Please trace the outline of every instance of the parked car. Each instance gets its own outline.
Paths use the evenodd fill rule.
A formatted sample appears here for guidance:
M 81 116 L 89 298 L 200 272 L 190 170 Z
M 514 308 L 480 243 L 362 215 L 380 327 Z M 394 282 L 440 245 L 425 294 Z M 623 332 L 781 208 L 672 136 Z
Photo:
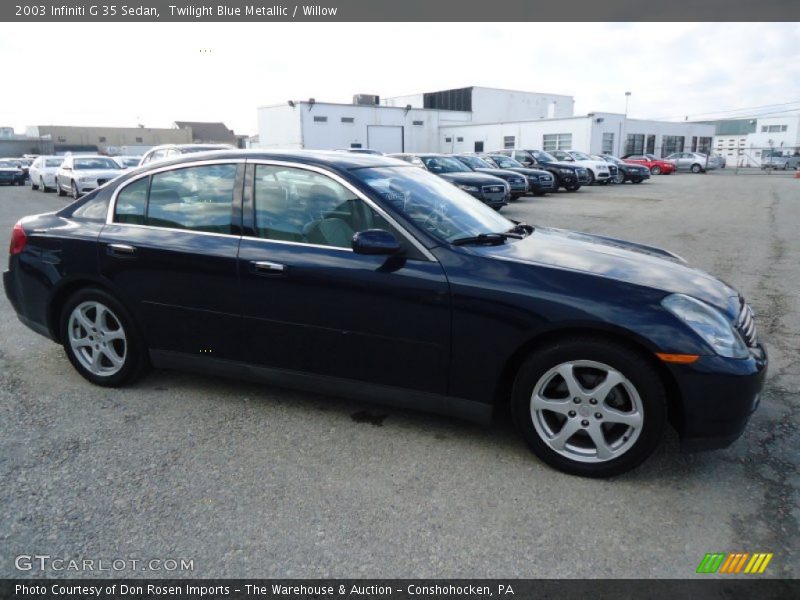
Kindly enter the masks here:
M 56 174 L 55 188 L 59 196 L 63 196 L 69 193 L 76 199 L 115 178 L 123 172 L 119 164 L 110 157 L 98 155 L 66 155 Z
M 186 154 L 219 150 L 231 150 L 236 148 L 228 144 L 167 144 L 153 147 L 144 154 L 140 160 L 140 165 L 176 158 L 182 155 Z
M 676 163 L 659 158 L 652 154 L 626 154 L 621 159 L 627 163 L 643 165 L 647 167 L 652 175 L 668 175 L 672 173 L 676 170 Z
M 18 165 L 11 161 L 6 159 L 0 159 L 0 184 L 13 185 L 24 185 L 25 181 L 25 175 L 22 169 Z
M 342 152 L 348 152 L 360 154 L 383 155 L 385 154 L 377 150 L 366 148 L 346 148 L 342 149 L 338 149 L 335 151 Z
M 666 160 L 674 162 L 678 171 L 682 170 L 689 171 L 693 173 L 700 173 L 715 169 L 716 165 L 713 161 L 709 161 L 708 156 L 704 154 L 696 152 L 677 152 L 667 156 Z
M 751 309 L 736 290 L 665 250 L 631 242 L 510 221 L 437 176 L 387 158 L 343 153 L 238 151 L 194 156 L 129 172 L 59 211 L 26 217 L 13 226 L 8 270 L 2 275 L 6 294 L 24 325 L 62 345 L 71 364 L 88 382 L 111 387 L 132 383 L 151 366 L 263 380 L 486 421 L 498 407 L 508 405 L 528 445 L 544 462 L 569 473 L 595 477 L 618 475 L 637 466 L 656 448 L 670 419 L 688 449 L 725 447 L 739 437 L 756 407 L 767 369 L 767 356 L 757 337 Z
M 511 199 L 515 200 L 527 194 L 530 190 L 528 179 L 523 175 L 519 173 L 507 170 L 500 169 L 495 166 L 490 164 L 480 157 L 472 155 L 451 155 L 455 158 L 460 161 L 474 171 L 497 177 L 504 180 L 509 186 Z
M 726 156 L 719 154 L 713 153 L 709 155 L 709 161 L 714 162 L 717 168 L 726 168 Z
M 588 184 L 590 180 L 587 169 L 574 163 L 560 161 L 548 153 L 540 150 L 516 150 L 504 149 L 492 153 L 495 154 L 508 156 L 516 160 L 526 167 L 539 168 L 549 171 L 556 178 L 556 191 L 560 186 L 571 192 L 579 190 L 582 185 Z
M 616 167 L 617 171 L 615 178 L 616 183 L 621 184 L 626 181 L 630 181 L 636 185 L 651 177 L 650 170 L 645 166 L 637 164 L 629 164 L 614 156 L 605 154 L 603 155 L 591 155 L 597 160 L 603 160 Z
M 423 154 L 400 153 L 388 155 L 409 162 L 408 158 L 415 156 L 421 160 L 426 170 L 445 179 L 492 208 L 499 210 L 509 202 L 511 193 L 510 186 L 502 179 L 495 176 L 476 172 L 457 159 L 446 155 L 429 153 Z
M 496 154 L 483 154 L 479 156 L 489 164 L 499 169 L 504 169 L 524 175 L 527 178 L 530 189 L 534 196 L 541 196 L 549 192 L 554 192 L 558 189 L 555 176 L 548 171 L 541 169 L 536 169 L 525 167 L 517 161 L 507 156 Z
M 56 174 L 64 160 L 63 156 L 40 156 L 34 160 L 30 168 L 29 173 L 31 189 L 46 192 L 56 188 Z
M 113 156 L 114 159 L 123 169 L 134 168 L 138 167 L 141 161 L 142 156 Z
M 574 162 L 586 168 L 588 172 L 589 180 L 590 185 L 595 183 L 606 184 L 615 180 L 617 173 L 615 166 L 612 174 L 612 166 L 604 160 L 597 160 L 584 153 L 572 150 L 554 150 L 549 153 L 560 161 L 569 163 Z

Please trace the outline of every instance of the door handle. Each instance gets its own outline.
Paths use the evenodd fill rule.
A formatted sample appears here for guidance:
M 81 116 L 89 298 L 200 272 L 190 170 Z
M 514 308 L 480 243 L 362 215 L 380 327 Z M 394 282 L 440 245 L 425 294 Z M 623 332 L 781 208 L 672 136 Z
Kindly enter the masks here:
M 272 275 L 279 274 L 286 274 L 286 266 L 282 264 L 265 261 L 251 261 L 250 265 L 255 273 L 260 274 Z
M 136 248 L 133 246 L 125 244 L 118 244 L 108 244 L 107 249 L 108 254 L 115 257 L 126 258 L 133 258 L 136 253 Z

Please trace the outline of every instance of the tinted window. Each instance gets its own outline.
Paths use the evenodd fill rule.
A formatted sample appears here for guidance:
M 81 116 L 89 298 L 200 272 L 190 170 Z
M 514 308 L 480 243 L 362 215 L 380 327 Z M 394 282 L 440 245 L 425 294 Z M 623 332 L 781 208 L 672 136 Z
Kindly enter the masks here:
M 381 216 L 349 190 L 327 176 L 311 171 L 291 167 L 256 165 L 254 202 L 255 208 L 255 223 L 258 235 L 262 238 L 344 248 L 350 248 L 354 233 L 368 229 L 385 229 L 397 234 Z
M 235 184 L 236 165 L 209 165 L 171 170 L 153 175 L 150 189 L 147 213 L 147 225 L 219 233 L 230 233 L 233 192 Z
M 114 213 L 114 222 L 133 224 L 145 224 L 145 212 L 147 200 L 147 194 L 149 181 L 149 177 L 144 177 L 127 186 L 121 190 L 117 197 Z

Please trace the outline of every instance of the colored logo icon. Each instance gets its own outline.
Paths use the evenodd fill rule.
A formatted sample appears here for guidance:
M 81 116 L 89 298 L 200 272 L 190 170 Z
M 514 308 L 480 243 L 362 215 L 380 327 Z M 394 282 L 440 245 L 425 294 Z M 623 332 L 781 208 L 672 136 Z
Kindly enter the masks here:
M 762 574 L 773 557 L 773 553 L 707 553 L 697 568 L 696 573 L 703 574 L 712 574 L 716 573 L 727 574 Z

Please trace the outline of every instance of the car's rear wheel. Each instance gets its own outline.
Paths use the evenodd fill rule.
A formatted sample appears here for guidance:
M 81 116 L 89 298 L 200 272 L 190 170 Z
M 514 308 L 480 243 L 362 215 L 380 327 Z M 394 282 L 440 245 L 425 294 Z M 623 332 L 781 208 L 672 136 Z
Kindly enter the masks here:
M 662 171 L 661 167 L 657 166 L 659 165 L 654 165 L 650 170 L 652 175 L 660 175 Z
M 147 365 L 146 353 L 129 315 L 122 305 L 109 294 L 99 289 L 89 288 L 76 293 L 65 304 L 61 318 L 61 339 L 70 362 L 83 377 L 98 385 L 114 387 L 133 381 L 142 374 Z
M 556 342 L 530 356 L 522 365 L 515 380 L 512 393 L 512 407 L 515 420 L 532 451 L 547 464 L 567 473 L 590 477 L 608 477 L 623 473 L 637 466 L 649 456 L 660 442 L 666 422 L 666 395 L 659 375 L 647 360 L 624 345 L 589 337 L 575 337 Z
M 703 170 L 700 164 L 693 164 L 690 169 L 692 173 L 696 174 L 701 172 Z

